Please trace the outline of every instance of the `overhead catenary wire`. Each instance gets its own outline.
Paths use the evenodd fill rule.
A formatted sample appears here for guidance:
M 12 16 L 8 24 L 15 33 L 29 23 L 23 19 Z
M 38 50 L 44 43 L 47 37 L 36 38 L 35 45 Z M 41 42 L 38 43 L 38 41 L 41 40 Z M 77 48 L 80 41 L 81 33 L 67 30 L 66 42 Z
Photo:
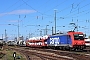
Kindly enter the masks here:
M 77 7 L 79 5 L 83 2 L 85 2 L 83 1 L 85 0 L 81 1 L 77 4 L 76 8 L 75 6 L 74 8 L 74 3 L 73 3 L 69 6 L 63 9 L 62 9 L 59 11 L 57 12 L 59 13 L 66 10 L 71 8 L 71 10 L 74 9 L 78 8 Z
M 23 0 L 22 0 L 25 4 L 31 8 L 36 11 L 42 15 L 53 17 L 53 15 L 47 15 L 46 13 L 52 10 L 53 9 L 54 9 L 60 5 L 66 2 L 67 0 L 64 1 L 50 9 L 45 12 L 44 13 L 40 12 L 31 6 L 26 2 Z
M 26 2 L 22 0 L 23 2 L 31 8 L 33 9 L 42 15 L 46 15 L 46 14 L 40 12 L 36 10 L 36 9 L 31 6 Z M 60 4 L 55 6 L 56 7 L 60 5 L 61 5 L 61 2 Z M 64 3 L 65 3 L 66 0 L 65 0 L 62 4 Z M 47 15 L 47 16 L 51 16 L 52 15 Z M 48 12 L 50 10 L 45 11 Z M 52 9 L 51 7 L 50 11 Z M 43 16 L 42 17 L 43 20 Z M 62 9 L 62 11 L 63 11 L 63 10 Z M 52 16 L 52 17 L 53 17 L 54 16 Z
M 56 13 L 58 13 L 58 14 L 66 10 L 71 8 L 71 9 L 70 13 L 64 16 L 60 17 L 61 16 L 57 17 L 57 20 L 62 19 L 60 18 L 64 19 L 68 18 L 65 16 L 67 16 L 75 12 L 76 10 L 73 12 L 71 11 L 74 9 L 78 8 L 78 6 L 82 3 L 86 1 L 84 0 L 83 0 L 78 3 L 77 4 L 76 8 L 75 6 L 74 8 L 74 4 L 75 3 L 71 4 L 72 5 L 67 7 L 63 9 L 62 9 Z M 79 13 L 79 8 L 78 11 Z
M 46 15 L 46 14 L 40 12 L 35 9 L 33 7 L 26 3 L 28 0 L 27 1 L 22 0 L 24 3 L 17 7 L 19 7 L 25 4 L 27 5 L 42 15 L 43 15 L 44 18 L 44 15 Z M 80 3 L 83 2 L 84 0 L 78 3 L 77 5 L 79 5 Z M 61 5 L 61 4 L 59 4 L 54 7 L 57 7 L 58 6 Z M 66 2 L 66 0 L 62 2 L 62 4 Z M 49 12 L 49 10 L 51 10 L 51 9 L 47 10 L 47 12 Z M 47 15 L 47 16 L 51 16 L 51 15 Z M 62 11 L 64 11 L 63 9 Z M 16 2 L 17 3 L 18 1 Z M 48 1 L 46 3 L 47 3 Z M 15 8 L 16 9 L 16 8 Z M 59 12 L 58 12 L 59 13 Z M 53 16 L 52 17 L 53 17 Z
M 13 11 L 17 9 L 17 8 L 21 8 L 19 7 L 25 4 L 24 3 L 20 4 L 20 5 L 13 9 L 12 10 L 11 8 L 18 3 L 19 3 L 20 0 L 16 2 L 12 5 L 3 11 L 4 12 L 8 10 L 9 9 L 11 9 L 11 11 Z M 26 1 L 28 2 L 29 0 Z M 16 14 L 12 14 L 15 15 L 16 15 Z M 5 15 L 7 15 L 6 13 Z M 17 16 L 18 16 L 19 15 L 17 15 Z
M 13 4 L 4 10 L 2 12 L 8 11 L 7 10 L 12 8 L 12 7 L 18 3 L 19 3 L 20 0 L 17 1 Z
M 48 12 L 54 9 L 67 1 L 69 0 L 66 0 L 57 5 L 50 9 L 45 12 L 44 13 Z
M 26 3 L 24 4 L 29 5 L 32 9 L 37 10 L 35 9 L 28 4 L 26 2 L 28 1 L 21 0 L 25 2 L 24 3 L 19 6 L 25 5 L 23 4 Z M 40 12 L 40 14 L 42 14 L 43 15 L 42 18 L 43 20 L 44 15 L 44 14 Z M 56 5 L 56 6 L 60 6 L 58 5 L 60 4 Z M 78 5 L 81 3 L 79 2 L 80 3 L 76 5 Z M 50 14 L 49 17 L 51 16 Z M 57 18 L 59 18 L 58 16 Z M 65 0 L 65 1 L 66 1 L 67 0 Z M 84 1 L 85 0 L 83 0 L 83 1 Z M 64 1 L 64 3 L 65 3 L 65 2 Z M 62 9 L 62 11 L 63 11 L 63 10 Z M 57 11 L 57 13 L 58 13 L 58 12 Z M 46 15 L 46 14 L 45 13 L 45 15 Z M 52 17 L 53 17 L 53 16 L 52 15 Z
M 75 18 L 76 15 L 76 18 L 78 14 L 82 14 L 77 17 L 79 17 L 83 15 L 88 14 L 90 11 L 90 9 L 85 9 L 87 10 L 80 11 L 74 14 L 68 16 L 66 17 L 73 16 Z M 85 13 L 83 14 L 81 13 Z M 87 11 L 88 11 L 88 12 L 87 13 Z
M 71 12 L 71 13 L 69 13 L 66 15 L 65 16 L 67 17 L 67 16 L 73 16 L 69 14 L 71 14 L 77 12 L 77 9 Z M 90 3 L 87 4 L 81 7 L 79 7 L 79 10 L 87 6 L 90 5 Z M 79 12 L 81 12 L 79 11 Z M 81 14 L 79 13 L 79 14 Z M 77 13 L 78 14 L 78 13 Z
M 25 4 L 37 12 L 41 14 L 43 14 L 31 6 L 26 2 L 23 0 L 22 0 Z

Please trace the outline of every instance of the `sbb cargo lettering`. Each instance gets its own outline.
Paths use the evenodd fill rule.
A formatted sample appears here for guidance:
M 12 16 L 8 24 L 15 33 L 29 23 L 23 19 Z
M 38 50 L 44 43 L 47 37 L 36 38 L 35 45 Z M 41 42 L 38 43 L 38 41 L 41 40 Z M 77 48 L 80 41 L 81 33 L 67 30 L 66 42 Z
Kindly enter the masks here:
M 58 38 L 60 37 L 55 38 L 57 37 L 53 38 L 50 38 L 50 44 L 59 44 L 60 39 Z

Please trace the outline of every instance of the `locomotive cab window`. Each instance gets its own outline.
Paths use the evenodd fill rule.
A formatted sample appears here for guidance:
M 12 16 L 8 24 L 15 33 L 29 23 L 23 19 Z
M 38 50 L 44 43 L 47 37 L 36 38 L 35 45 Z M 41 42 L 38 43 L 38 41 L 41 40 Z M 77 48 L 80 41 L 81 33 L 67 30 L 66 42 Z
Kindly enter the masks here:
M 74 34 L 74 40 L 84 40 L 84 35 L 82 34 Z
M 4 40 L 2 39 L 0 39 L 0 40 Z

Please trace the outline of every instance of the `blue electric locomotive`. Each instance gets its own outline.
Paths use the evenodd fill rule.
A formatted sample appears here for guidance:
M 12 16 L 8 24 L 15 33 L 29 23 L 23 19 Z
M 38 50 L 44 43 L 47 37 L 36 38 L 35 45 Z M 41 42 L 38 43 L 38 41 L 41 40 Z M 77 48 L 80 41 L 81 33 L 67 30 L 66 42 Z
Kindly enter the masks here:
M 68 32 L 68 34 L 64 34 L 52 35 L 47 39 L 47 46 L 52 47 L 50 48 L 54 48 L 67 49 L 74 49 L 74 50 L 78 49 L 83 50 L 85 48 L 85 44 L 84 35 L 82 32 Z

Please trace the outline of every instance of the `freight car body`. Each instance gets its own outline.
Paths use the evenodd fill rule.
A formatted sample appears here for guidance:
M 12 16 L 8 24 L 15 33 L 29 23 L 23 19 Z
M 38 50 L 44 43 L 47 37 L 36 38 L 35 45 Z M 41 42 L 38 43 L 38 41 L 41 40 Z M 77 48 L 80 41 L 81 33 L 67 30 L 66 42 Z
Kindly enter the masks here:
M 47 46 L 49 46 L 53 48 L 67 49 L 74 49 L 74 50 L 78 49 L 82 49 L 83 50 L 86 46 L 85 47 L 84 34 L 81 32 L 69 32 L 66 34 L 62 34 L 50 36 L 48 40 L 47 41 Z
M 26 46 L 35 47 L 48 47 L 53 48 L 66 49 L 74 49 L 74 50 L 78 49 L 82 49 L 82 50 L 86 47 L 84 38 L 84 34 L 81 32 L 76 32 L 71 31 L 67 32 L 67 34 L 62 34 L 50 35 L 46 37 L 42 37 L 38 39 L 33 38 L 35 39 L 30 39 L 26 41 Z
M 35 47 L 46 47 L 47 46 L 47 42 L 48 36 L 46 35 L 47 36 L 40 37 L 36 37 L 30 38 L 30 39 L 26 41 L 26 46 Z

